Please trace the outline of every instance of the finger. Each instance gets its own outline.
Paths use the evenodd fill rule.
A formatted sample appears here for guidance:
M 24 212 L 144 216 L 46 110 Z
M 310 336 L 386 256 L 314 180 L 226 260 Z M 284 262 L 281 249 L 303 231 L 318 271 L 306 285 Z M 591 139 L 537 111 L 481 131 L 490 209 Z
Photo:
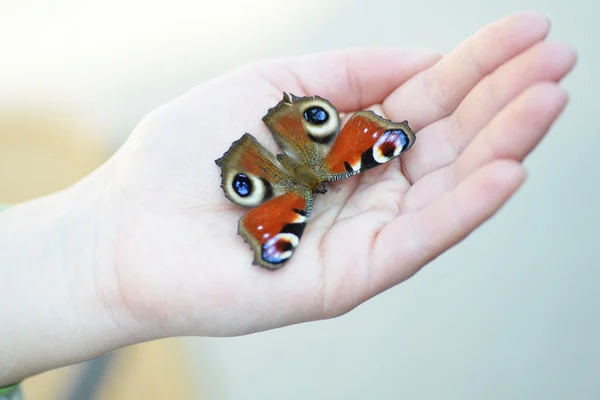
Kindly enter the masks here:
M 451 190 L 458 184 L 481 166 L 498 159 L 510 159 L 520 162 L 530 153 L 548 131 L 553 122 L 557 119 L 567 102 L 567 95 L 561 87 L 554 83 L 540 83 L 530 88 L 503 109 L 482 131 L 471 143 L 464 152 L 453 164 L 435 171 L 417 181 L 406 194 L 403 205 L 403 211 L 408 212 L 420 209 Z
M 537 145 L 565 107 L 568 99 L 566 91 L 555 83 L 541 83 L 532 87 L 499 114 L 481 134 L 477 136 L 456 161 L 454 167 L 457 181 L 461 181 L 482 165 L 486 164 L 495 159 L 509 158 L 521 162 L 533 149 Z
M 413 129 L 418 130 L 452 113 L 467 94 L 481 79 L 508 60 L 545 38 L 549 29 L 549 21 L 538 13 L 526 12 L 508 16 L 490 24 L 462 43 L 434 66 L 415 77 L 392 93 L 383 103 L 386 114 L 394 120 L 408 119 Z
M 476 171 L 453 190 L 418 212 L 401 215 L 383 228 L 377 236 L 372 253 L 372 296 L 410 277 L 427 263 L 463 239 L 490 217 L 504 204 L 525 180 L 525 172 L 520 163 L 510 160 L 497 160 Z
M 544 81 L 558 82 L 572 69 L 576 59 L 574 51 L 567 45 L 556 42 L 541 42 L 501 66 L 477 84 L 474 89 L 470 92 L 452 115 L 427 126 L 419 132 L 420 145 L 411 150 L 412 163 L 407 163 L 405 167 L 412 182 L 419 180 L 422 176 L 453 162 L 471 141 L 476 134 L 504 107 L 524 90 L 533 84 Z
M 269 62 L 259 65 L 260 74 L 272 84 L 280 97 L 282 90 L 298 95 L 318 95 L 329 100 L 342 112 L 356 111 L 376 103 L 381 103 L 391 92 L 410 78 L 434 64 L 441 58 L 439 53 L 427 50 L 406 50 L 395 48 L 355 49 L 322 53 L 296 58 Z

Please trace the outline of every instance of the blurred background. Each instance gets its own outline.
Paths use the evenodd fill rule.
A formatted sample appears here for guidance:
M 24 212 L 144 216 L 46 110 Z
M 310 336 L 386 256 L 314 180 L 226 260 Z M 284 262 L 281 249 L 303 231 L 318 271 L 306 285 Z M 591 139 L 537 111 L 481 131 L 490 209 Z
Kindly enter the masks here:
M 338 48 L 368 45 L 389 45 L 432 48 L 446 53 L 485 24 L 512 12 L 532 9 L 548 14 L 552 22 L 551 38 L 571 43 L 580 55 L 578 65 L 565 82 L 571 99 L 566 111 L 526 164 L 530 179 L 504 209 L 475 234 L 442 256 L 413 278 L 340 318 L 290 327 L 244 337 L 221 339 L 193 338 L 161 340 L 124 349 L 88 363 L 43 374 L 24 382 L 27 399 L 322 399 L 600 399 L 600 248 L 595 242 L 600 215 L 600 132 L 592 118 L 598 114 L 600 55 L 598 48 L 600 7 L 590 0 L 416 1 L 368 0 L 241 1 L 75 0 L 0 0 L 0 204 L 20 201 L 66 187 L 106 160 L 126 139 L 138 121 L 148 112 L 193 87 L 239 65 L 266 58 L 291 56 Z

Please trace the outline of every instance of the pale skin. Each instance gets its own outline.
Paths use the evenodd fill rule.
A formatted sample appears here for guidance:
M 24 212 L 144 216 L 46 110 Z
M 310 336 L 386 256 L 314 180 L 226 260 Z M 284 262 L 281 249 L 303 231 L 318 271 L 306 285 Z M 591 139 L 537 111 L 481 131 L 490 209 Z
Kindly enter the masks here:
M 0 387 L 43 371 L 89 359 L 110 350 L 159 337 L 186 335 L 233 336 L 342 315 L 372 297 L 401 283 L 480 226 L 510 198 L 526 179 L 522 161 L 542 139 L 567 103 L 567 94 L 558 82 L 572 69 L 576 58 L 570 46 L 545 40 L 550 26 L 545 17 L 534 13 L 520 13 L 489 24 L 443 57 L 434 52 L 396 49 L 358 49 L 255 64 L 237 70 L 194 89 L 151 113 L 139 124 L 123 147 L 103 166 L 67 190 L 10 208 L 0 213 L 0 366 Z M 236 232 L 238 221 L 245 211 L 227 200 L 220 187 L 219 169 L 214 163 L 243 132 L 249 132 L 274 153 L 279 151 L 260 118 L 281 99 L 283 90 L 300 96 L 317 94 L 331 101 L 343 114 L 367 108 L 395 121 L 408 120 L 417 134 L 416 145 L 398 160 L 330 186 L 327 195 L 316 195 L 314 211 L 295 255 L 281 270 L 271 272 L 252 265 L 252 251 Z

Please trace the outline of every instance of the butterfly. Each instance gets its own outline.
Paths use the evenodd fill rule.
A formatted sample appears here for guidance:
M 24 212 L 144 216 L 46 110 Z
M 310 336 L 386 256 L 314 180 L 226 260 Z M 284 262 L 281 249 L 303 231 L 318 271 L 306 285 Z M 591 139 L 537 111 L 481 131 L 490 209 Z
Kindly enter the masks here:
M 253 264 L 272 270 L 280 269 L 294 254 L 311 214 L 314 193 L 326 193 L 325 183 L 342 180 L 391 161 L 411 148 L 416 138 L 407 121 L 397 123 L 387 120 L 371 111 L 361 111 L 354 113 L 340 131 L 340 116 L 335 107 L 327 100 L 318 96 L 298 97 L 284 92 L 283 99 L 262 118 L 283 153 L 275 156 L 263 147 L 253 135 L 246 133 L 238 140 L 215 162 L 221 169 L 221 186 L 226 197 L 235 204 L 251 209 L 239 220 L 238 233 L 250 246 L 254 253 Z

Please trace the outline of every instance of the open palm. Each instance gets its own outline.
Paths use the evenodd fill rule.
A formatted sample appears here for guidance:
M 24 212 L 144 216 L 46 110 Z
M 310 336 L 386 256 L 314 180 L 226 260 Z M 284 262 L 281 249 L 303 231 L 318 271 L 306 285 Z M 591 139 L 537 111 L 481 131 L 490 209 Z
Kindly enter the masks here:
M 443 58 L 433 52 L 386 49 L 345 51 L 248 66 L 199 87 L 159 109 L 142 121 L 126 144 L 104 168 L 107 184 L 105 214 L 115 225 L 102 236 L 115 250 L 105 265 L 105 302 L 120 311 L 121 323 L 143 327 L 149 337 L 183 334 L 234 335 L 340 315 L 371 297 L 403 281 L 475 229 L 501 207 L 524 180 L 523 159 L 541 139 L 566 104 L 566 93 L 556 84 L 573 67 L 575 56 L 568 46 L 544 41 L 549 29 L 547 19 L 531 12 L 507 17 L 482 29 Z M 329 186 L 327 195 L 316 195 L 313 213 L 294 257 L 281 269 L 273 272 L 251 265 L 252 251 L 237 233 L 238 221 L 245 211 L 225 198 L 220 187 L 220 169 L 213 163 L 246 131 L 275 153 L 280 152 L 260 118 L 280 100 L 283 90 L 298 96 L 318 95 L 330 100 L 343 114 L 369 108 L 394 121 L 408 120 L 417 135 L 416 145 L 398 160 Z

